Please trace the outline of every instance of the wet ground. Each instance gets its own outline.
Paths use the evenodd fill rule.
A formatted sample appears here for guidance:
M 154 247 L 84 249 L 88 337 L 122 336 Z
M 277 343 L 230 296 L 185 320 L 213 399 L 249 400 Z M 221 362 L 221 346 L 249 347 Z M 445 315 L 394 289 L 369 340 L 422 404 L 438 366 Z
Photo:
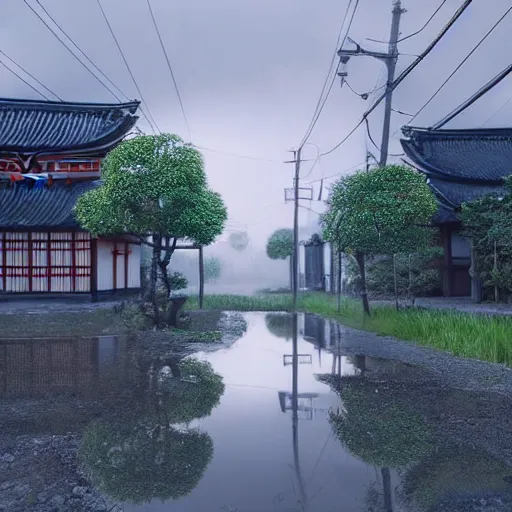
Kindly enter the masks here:
M 149 336 L 144 347 L 137 341 L 109 336 L 77 339 L 2 340 L 0 346 L 0 511 L 77 512 L 215 512 L 341 512 L 512 512 L 512 372 L 502 366 L 455 358 L 450 355 L 347 329 L 312 315 L 297 315 L 253 313 L 243 315 L 246 324 L 218 345 L 197 345 L 193 355 L 160 350 Z

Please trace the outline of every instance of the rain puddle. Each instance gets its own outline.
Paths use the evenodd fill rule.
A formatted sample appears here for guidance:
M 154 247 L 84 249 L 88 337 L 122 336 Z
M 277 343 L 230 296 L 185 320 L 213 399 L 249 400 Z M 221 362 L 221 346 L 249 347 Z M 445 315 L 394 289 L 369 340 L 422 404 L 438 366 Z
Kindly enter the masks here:
M 298 315 L 296 324 L 291 314 L 246 313 L 247 330 L 231 347 L 200 353 L 185 358 L 144 356 L 128 340 L 114 337 L 44 340 L 3 340 L 0 349 L 0 510 L 46 511 L 223 512 L 393 512 L 476 511 L 499 512 L 512 510 L 512 437 L 509 420 L 512 409 L 501 397 L 453 390 L 438 383 L 428 371 L 403 363 L 353 353 L 341 327 L 312 315 Z

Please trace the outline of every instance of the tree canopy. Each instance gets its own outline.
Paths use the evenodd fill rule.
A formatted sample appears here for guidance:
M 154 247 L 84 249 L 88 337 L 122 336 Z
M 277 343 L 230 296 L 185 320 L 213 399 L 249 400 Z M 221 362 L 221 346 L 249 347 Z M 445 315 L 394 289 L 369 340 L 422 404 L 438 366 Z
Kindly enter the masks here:
M 75 208 L 77 219 L 83 227 L 95 235 L 107 235 L 127 233 L 141 236 L 154 235 L 176 239 L 188 238 L 200 245 L 210 245 L 222 231 L 227 215 L 226 208 L 219 194 L 209 189 L 201 154 L 191 146 L 184 143 L 177 135 L 162 134 L 153 136 L 146 135 L 126 140 L 107 155 L 102 164 L 102 186 L 85 194 L 79 199 Z
M 204 264 L 204 276 L 206 282 L 213 282 L 220 278 L 222 270 L 222 265 L 220 259 L 212 256 L 205 259 Z
M 324 239 L 332 243 L 336 250 L 354 255 L 359 267 L 361 278 L 361 294 L 364 312 L 369 315 L 370 310 L 366 288 L 365 259 L 366 255 L 392 255 L 405 252 L 414 252 L 426 245 L 432 235 L 431 230 L 427 228 L 437 208 L 434 197 L 423 176 L 408 167 L 392 165 L 367 171 L 360 171 L 352 175 L 341 177 L 333 187 L 326 203 L 328 208 L 321 218 Z
M 276 260 L 284 260 L 292 255 L 293 251 L 293 245 L 294 241 L 293 236 L 293 229 L 283 228 L 275 231 L 269 238 L 267 242 L 266 249 L 267 256 L 271 259 Z
M 338 249 L 344 252 L 362 252 L 367 255 L 374 254 L 381 255 L 415 251 L 427 242 L 431 233 L 425 226 L 429 224 L 436 210 L 435 199 L 423 176 L 408 167 L 391 165 L 367 171 L 361 171 L 349 176 L 342 177 L 333 187 L 327 202 L 327 212 L 322 216 L 323 234 L 325 239 L 335 244 Z
M 102 185 L 80 197 L 75 208 L 76 217 L 83 228 L 95 235 L 116 235 L 124 233 L 138 236 L 141 242 L 152 247 L 153 251 L 149 283 L 148 297 L 153 305 L 153 320 L 157 326 L 161 324 L 162 310 L 166 311 L 169 320 L 169 302 L 159 305 L 156 292 L 158 276 L 164 281 L 167 299 L 172 292 L 172 283 L 168 273 L 168 267 L 179 239 L 188 239 L 201 246 L 209 245 L 220 235 L 227 217 L 227 210 L 220 195 L 208 187 L 202 156 L 199 152 L 176 135 L 160 134 L 139 136 L 125 141 L 109 153 L 102 163 Z
M 238 231 L 230 234 L 229 239 L 229 243 L 232 248 L 240 252 L 244 251 L 247 247 L 249 243 L 249 239 L 247 233 L 244 231 Z
M 508 241 L 512 240 L 512 197 L 510 193 L 512 189 L 512 182 L 509 178 L 506 182 L 506 193 L 502 195 L 490 195 L 469 203 L 463 204 L 460 216 L 463 224 L 463 233 L 471 239 L 474 251 L 476 264 L 473 269 L 476 275 L 482 282 L 485 295 L 490 293 L 490 287 L 496 286 L 502 299 L 508 299 L 512 294 L 512 244 Z

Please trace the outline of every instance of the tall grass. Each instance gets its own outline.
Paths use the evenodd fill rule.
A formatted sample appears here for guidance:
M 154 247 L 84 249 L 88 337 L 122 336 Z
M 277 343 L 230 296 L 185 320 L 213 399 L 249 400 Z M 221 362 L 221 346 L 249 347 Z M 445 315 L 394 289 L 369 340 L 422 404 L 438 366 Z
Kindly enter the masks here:
M 299 296 L 299 307 L 301 311 L 313 313 L 336 320 L 348 326 L 386 336 L 392 336 L 402 340 L 447 351 L 459 356 L 506 364 L 512 367 L 512 318 L 503 316 L 486 316 L 450 311 L 407 309 L 398 311 L 388 306 L 373 306 L 371 317 L 365 317 L 358 301 L 344 298 L 338 311 L 335 297 L 320 293 L 306 293 Z M 213 309 L 248 311 L 290 311 L 292 303 L 290 295 L 271 294 L 273 295 L 247 296 L 211 295 L 205 297 L 205 309 Z M 188 307 L 197 308 L 197 300 L 191 299 Z

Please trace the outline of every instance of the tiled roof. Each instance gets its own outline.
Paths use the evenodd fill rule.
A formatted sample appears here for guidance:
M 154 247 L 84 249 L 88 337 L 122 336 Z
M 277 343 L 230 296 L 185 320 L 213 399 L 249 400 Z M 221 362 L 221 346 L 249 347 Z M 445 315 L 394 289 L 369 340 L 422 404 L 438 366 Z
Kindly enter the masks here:
M 0 154 L 41 155 L 45 154 L 58 155 L 65 154 L 102 156 L 122 140 L 139 118 L 135 115 L 139 105 L 138 101 L 122 104 L 96 104 L 4 99 L 0 99 Z
M 487 195 L 501 195 L 507 192 L 504 186 L 484 185 L 465 183 L 459 183 L 430 178 L 428 183 L 440 201 L 450 207 L 455 208 L 460 207 L 463 203 L 472 201 L 483 197 Z
M 499 184 L 503 178 L 512 174 L 512 128 L 499 129 L 443 130 L 428 130 L 419 128 L 405 127 L 403 131 L 406 138 L 401 140 L 402 145 L 406 155 L 428 175 L 441 178 L 454 179 L 458 181 L 482 181 L 488 184 Z
M 75 182 L 69 185 L 56 181 L 50 188 L 31 188 L 24 183 L 17 183 L 11 186 L 0 188 L 0 228 L 18 229 L 37 228 L 75 228 L 79 226 L 74 217 L 73 209 L 79 197 L 86 192 L 93 189 L 99 185 L 99 181 L 87 181 Z

